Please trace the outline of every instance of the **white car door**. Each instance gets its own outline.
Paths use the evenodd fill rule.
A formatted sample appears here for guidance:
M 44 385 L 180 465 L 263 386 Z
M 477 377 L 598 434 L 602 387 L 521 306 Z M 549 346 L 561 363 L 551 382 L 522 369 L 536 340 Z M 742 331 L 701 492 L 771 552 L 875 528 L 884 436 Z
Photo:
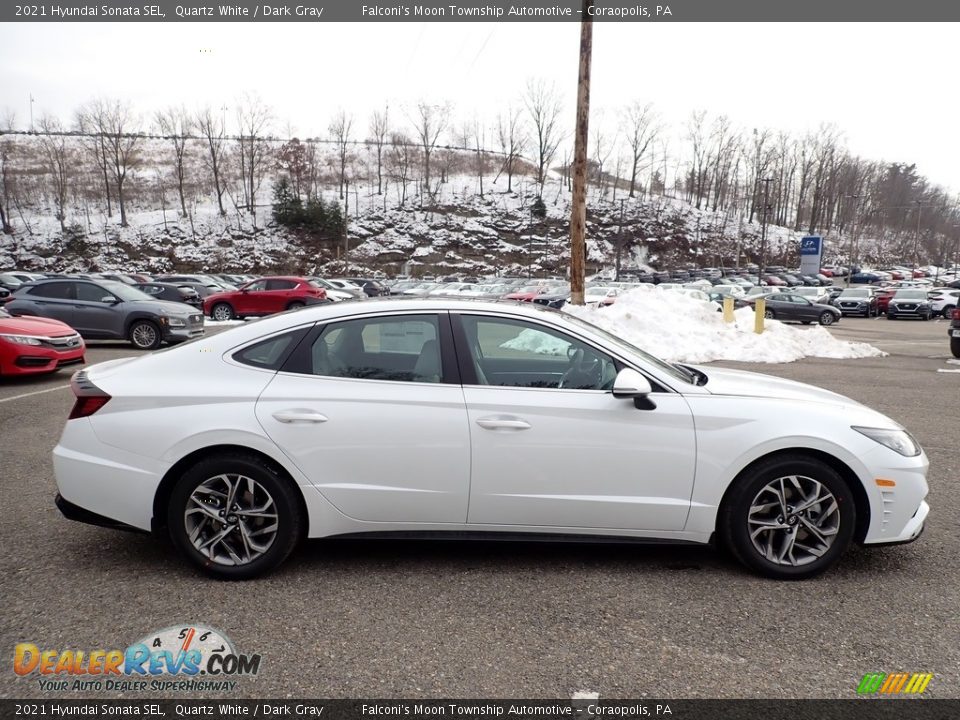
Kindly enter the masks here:
M 631 400 L 615 399 L 609 391 L 618 368 L 614 360 L 604 352 L 547 326 L 529 321 L 463 313 L 453 316 L 472 440 L 469 524 L 675 531 L 683 530 L 689 510 L 695 470 L 695 434 L 691 410 L 682 395 L 668 392 L 654 393 L 656 409 L 638 409 Z
M 326 324 L 302 342 L 295 353 L 260 396 L 256 412 L 263 429 L 333 505 L 346 515 L 358 520 L 396 522 L 465 523 L 469 488 L 470 456 L 469 432 L 461 385 L 456 378 L 447 313 L 373 316 Z M 443 340 L 450 349 L 450 357 L 440 361 Z

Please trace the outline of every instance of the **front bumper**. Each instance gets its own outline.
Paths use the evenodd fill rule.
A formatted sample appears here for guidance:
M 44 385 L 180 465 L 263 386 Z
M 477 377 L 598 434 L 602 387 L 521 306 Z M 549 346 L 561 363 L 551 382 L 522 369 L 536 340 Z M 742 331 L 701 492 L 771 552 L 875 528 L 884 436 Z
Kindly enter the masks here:
M 201 336 L 205 334 L 205 329 L 202 321 L 199 325 L 193 324 L 189 324 L 185 327 L 171 327 L 165 324 L 162 328 L 163 339 L 168 342 L 174 343 L 181 342 Z

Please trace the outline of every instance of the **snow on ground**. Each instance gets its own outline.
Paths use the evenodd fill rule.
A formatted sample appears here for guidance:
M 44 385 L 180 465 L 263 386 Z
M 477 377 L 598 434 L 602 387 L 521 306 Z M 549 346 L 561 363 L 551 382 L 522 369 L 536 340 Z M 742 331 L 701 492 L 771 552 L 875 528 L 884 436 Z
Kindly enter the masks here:
M 834 338 L 825 328 L 790 325 L 774 320 L 767 320 L 763 334 L 754 334 L 754 314 L 751 308 L 743 308 L 735 312 L 735 322 L 726 324 L 715 303 L 702 301 L 675 292 L 635 290 L 619 296 L 615 304 L 602 308 L 566 305 L 564 311 L 597 325 L 633 344 L 665 360 L 701 363 L 722 360 L 774 363 L 791 362 L 805 357 L 854 358 L 881 356 L 886 354 L 869 344 L 843 341 Z

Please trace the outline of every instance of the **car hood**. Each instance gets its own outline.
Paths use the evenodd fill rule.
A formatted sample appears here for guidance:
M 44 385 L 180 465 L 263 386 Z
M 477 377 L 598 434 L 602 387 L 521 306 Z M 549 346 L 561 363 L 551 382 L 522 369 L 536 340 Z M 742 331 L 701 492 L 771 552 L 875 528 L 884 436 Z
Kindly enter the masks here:
M 29 336 L 52 336 L 77 334 L 74 329 L 61 321 L 49 318 L 26 316 L 17 316 L 8 318 L 0 318 L 0 333 L 17 334 Z
M 187 316 L 198 312 L 196 308 L 181 302 L 151 299 L 149 300 L 139 300 L 127 301 L 130 305 L 157 313 L 162 313 L 173 316 Z
M 708 381 L 704 388 L 715 395 L 750 397 L 761 397 L 770 399 L 801 400 L 850 406 L 857 406 L 861 404 L 843 395 L 811 385 L 777 377 L 752 372 L 707 366 L 694 366 L 708 376 Z

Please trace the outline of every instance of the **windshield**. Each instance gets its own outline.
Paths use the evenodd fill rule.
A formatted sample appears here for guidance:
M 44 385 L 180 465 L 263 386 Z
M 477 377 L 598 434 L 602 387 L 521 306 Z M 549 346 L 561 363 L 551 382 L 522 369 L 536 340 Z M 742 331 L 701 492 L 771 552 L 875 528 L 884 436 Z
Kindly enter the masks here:
M 149 300 L 155 299 L 142 291 L 117 281 L 101 281 L 100 285 L 124 301 Z
M 841 297 L 857 297 L 861 298 L 865 297 L 869 297 L 870 291 L 866 289 L 862 288 L 850 288 L 842 291 Z
M 562 317 L 572 323 L 601 336 L 611 344 L 639 357 L 671 377 L 692 384 L 696 384 L 696 375 L 691 371 L 681 366 L 672 364 L 660 359 L 619 337 L 598 326 L 566 313 Z
M 898 299 L 917 300 L 923 300 L 927 299 L 927 295 L 926 291 L 920 290 L 898 290 L 894 297 Z

